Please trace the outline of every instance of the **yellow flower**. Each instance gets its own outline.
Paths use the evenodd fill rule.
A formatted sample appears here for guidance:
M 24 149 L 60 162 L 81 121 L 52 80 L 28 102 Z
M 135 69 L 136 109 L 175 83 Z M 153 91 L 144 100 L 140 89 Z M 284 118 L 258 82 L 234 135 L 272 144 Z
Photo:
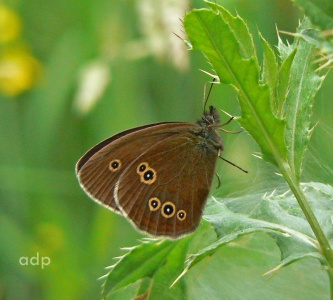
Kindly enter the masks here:
M 14 11 L 5 6 L 4 4 L 0 3 L 0 81 L 0 92 L 8 96 L 15 96 L 23 92 L 32 88 L 36 81 L 38 73 L 39 73 L 41 68 L 40 64 L 30 53 L 24 46 L 24 42 L 20 42 L 21 22 L 19 15 Z
M 8 96 L 15 96 L 27 90 L 31 89 L 35 82 L 40 71 L 41 67 L 38 61 L 31 55 L 26 51 L 21 50 L 17 51 L 6 52 L 0 55 L 0 92 Z
M 21 28 L 21 24 L 19 16 L 13 11 L 2 4 L 0 2 L 0 43 L 7 43 L 16 39 L 17 39 L 20 34 Z

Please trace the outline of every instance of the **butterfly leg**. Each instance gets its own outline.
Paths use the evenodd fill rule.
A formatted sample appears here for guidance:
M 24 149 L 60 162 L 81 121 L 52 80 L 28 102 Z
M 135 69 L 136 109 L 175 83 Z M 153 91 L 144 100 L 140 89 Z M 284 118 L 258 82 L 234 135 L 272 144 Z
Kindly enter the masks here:
M 226 112 L 224 113 L 228 114 L 229 117 L 230 115 L 230 119 L 226 122 L 220 125 L 220 126 L 219 130 L 227 133 L 233 134 L 237 134 L 243 131 L 243 129 L 242 129 L 238 131 L 229 131 L 222 128 L 223 127 L 229 124 L 234 118 L 235 117 L 231 115 Z
M 219 155 L 218 156 L 219 158 L 225 161 L 235 167 L 246 173 L 247 173 L 249 172 L 245 170 L 239 166 L 228 160 Z
M 234 118 L 234 116 L 231 116 L 229 120 L 226 122 L 218 126 L 222 127 L 228 125 Z
M 217 189 L 221 186 L 221 182 L 219 174 L 215 171 L 215 174 L 217 178 L 218 182 L 218 184 L 216 188 Z
M 236 131 L 229 131 L 222 128 L 221 128 L 218 130 L 231 134 L 237 134 L 243 131 L 243 129 Z

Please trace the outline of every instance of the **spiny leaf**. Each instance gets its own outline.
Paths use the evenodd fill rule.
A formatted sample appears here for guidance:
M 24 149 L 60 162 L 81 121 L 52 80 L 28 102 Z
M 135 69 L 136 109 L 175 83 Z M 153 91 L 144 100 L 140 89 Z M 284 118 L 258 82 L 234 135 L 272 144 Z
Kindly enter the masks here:
M 281 65 L 279 69 L 279 80 L 277 88 L 276 107 L 276 115 L 282 117 L 285 113 L 284 104 L 289 91 L 290 73 L 291 68 L 297 49 L 294 47 L 288 46 L 284 46 L 284 45 L 281 40 L 279 43 L 278 49 L 281 55 L 281 61 L 282 61 Z M 281 48 L 290 50 L 285 53 L 285 56 L 283 60 L 281 52 L 283 51 Z
M 310 128 L 313 100 L 323 81 L 323 77 L 319 77 L 315 72 L 315 66 L 313 63 L 313 58 L 315 51 L 315 47 L 301 39 L 298 41 L 297 50 L 290 71 L 289 92 L 286 101 L 286 119 L 287 123 L 286 134 L 286 142 L 288 149 L 288 161 L 292 171 L 299 181 L 305 151 L 307 147 L 311 132 Z M 300 27 L 301 30 L 310 26 L 309 22 L 305 20 Z
M 277 159 L 282 160 L 286 159 L 286 148 L 284 140 L 285 123 L 283 119 L 277 118 L 272 111 L 270 97 L 270 90 L 268 84 L 260 84 L 260 70 L 257 58 L 252 50 L 248 53 L 244 53 L 244 45 L 254 50 L 252 39 L 244 22 L 240 17 L 225 17 L 226 14 L 221 14 L 222 8 L 214 3 L 209 3 L 210 7 L 215 8 L 215 11 L 205 9 L 195 10 L 186 15 L 184 21 L 185 28 L 194 49 L 201 50 L 205 55 L 216 71 L 222 83 L 226 83 L 232 85 L 238 93 L 239 98 L 242 111 L 242 117 L 238 120 L 246 130 L 250 133 L 260 146 L 265 160 L 278 165 Z M 248 41 L 244 44 L 243 40 Z M 251 46 L 247 45 L 251 42 Z
M 260 33 L 261 46 L 262 45 L 264 56 L 263 62 L 262 79 L 262 83 L 268 85 L 270 90 L 270 96 L 272 108 L 274 109 L 274 114 L 279 117 L 279 108 L 280 106 L 277 100 L 277 86 L 279 81 L 278 72 L 278 65 L 274 51 L 268 43 Z
M 184 267 L 184 262 L 188 244 L 192 237 L 191 235 L 180 240 L 174 241 L 169 240 L 157 241 L 143 243 L 133 248 L 116 263 L 108 274 L 105 281 L 103 291 L 103 296 L 109 296 L 113 293 L 130 285 L 135 283 L 139 280 L 150 278 L 150 283 L 148 286 L 146 281 L 140 285 L 137 296 L 145 294 L 146 299 L 172 299 L 186 297 L 186 288 L 185 284 L 182 280 L 170 288 L 173 282 Z
M 333 30 L 322 32 L 310 28 L 308 29 L 304 29 L 297 33 L 297 37 L 298 36 L 302 38 L 309 43 L 315 46 L 318 50 L 315 61 L 316 65 L 318 66 L 316 72 L 323 69 L 332 67 L 333 61 L 333 43 L 331 39 L 333 34 Z
M 135 247 L 118 261 L 114 267 L 110 271 L 104 284 L 103 293 L 105 295 L 109 294 L 109 293 L 125 287 L 128 285 L 133 283 L 142 278 L 148 277 L 152 277 L 156 269 L 156 265 L 160 265 L 171 250 L 173 245 L 169 240 L 146 244 L 148 243 L 144 243 Z
M 314 71 L 313 59 L 314 47 L 302 40 L 298 40 L 291 45 L 284 45 L 279 39 L 279 51 L 281 56 L 280 69 L 278 66 L 274 52 L 262 36 L 261 38 L 264 54 L 263 71 L 261 72 L 257 58 L 255 54 L 252 38 L 243 20 L 239 17 L 233 17 L 218 5 L 208 2 L 208 4 L 213 10 L 202 9 L 193 11 L 185 16 L 184 25 L 194 49 L 199 49 L 204 53 L 214 68 L 222 82 L 232 85 L 236 89 L 242 111 L 242 115 L 238 122 L 252 135 L 261 148 L 264 159 L 280 167 L 289 163 L 289 168 L 297 181 L 300 177 L 303 159 L 310 135 L 310 119 L 313 100 L 323 80 Z M 306 19 L 301 25 L 299 30 L 304 30 L 310 27 L 310 23 Z M 252 50 L 243 51 L 246 47 Z
M 251 233 L 258 232 L 265 232 L 273 237 L 281 252 L 281 264 L 276 268 L 280 268 L 300 259 L 307 257 L 314 257 L 320 260 L 323 264 L 327 264 L 311 229 L 297 203 L 291 191 L 279 195 L 272 195 L 268 196 L 252 195 L 245 197 L 225 199 L 221 202 L 214 201 L 207 207 L 204 217 L 213 225 L 218 236 L 218 240 L 205 248 L 190 256 L 186 269 L 189 269 L 204 258 L 213 254 L 222 246 L 237 239 L 241 236 Z M 331 243 L 333 243 L 333 229 L 331 217 L 333 213 L 333 187 L 319 183 L 302 184 L 310 203 L 319 219 L 325 233 L 329 238 Z
M 214 10 L 221 15 L 225 22 L 229 24 L 230 30 L 232 30 L 234 34 L 239 45 L 239 49 L 241 53 L 243 58 L 250 58 L 255 55 L 255 49 L 252 36 L 251 35 L 248 28 L 244 22 L 240 17 L 236 18 L 231 15 L 231 13 L 221 6 L 215 4 L 206 0 L 206 4 Z
M 311 20 L 315 25 L 319 26 L 322 30 L 329 29 L 333 28 L 333 4 L 331 0 L 293 0 L 297 5 L 303 9 L 305 13 Z

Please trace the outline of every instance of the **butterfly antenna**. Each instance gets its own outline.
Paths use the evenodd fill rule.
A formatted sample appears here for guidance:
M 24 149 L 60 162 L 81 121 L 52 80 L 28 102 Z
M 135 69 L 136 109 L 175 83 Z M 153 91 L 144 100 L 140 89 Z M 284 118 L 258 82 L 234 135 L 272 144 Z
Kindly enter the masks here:
M 214 77 L 212 82 L 210 82 L 211 84 L 207 95 L 206 97 L 207 84 L 209 84 L 209 82 L 206 82 L 204 88 L 204 101 L 203 110 L 203 114 L 205 114 L 206 109 L 206 105 L 207 103 L 212 90 L 213 85 L 216 81 L 216 78 Z

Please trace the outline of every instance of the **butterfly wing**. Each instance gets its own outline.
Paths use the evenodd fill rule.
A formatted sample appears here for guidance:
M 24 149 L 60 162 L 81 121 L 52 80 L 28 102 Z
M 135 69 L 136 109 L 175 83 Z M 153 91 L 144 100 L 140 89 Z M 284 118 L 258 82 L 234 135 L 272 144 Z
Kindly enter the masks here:
M 120 213 L 114 198 L 114 188 L 122 172 L 140 155 L 140 151 L 145 151 L 156 144 L 157 141 L 161 141 L 178 132 L 184 125 L 184 123 L 163 122 L 139 127 L 125 131 L 108 138 L 89 150 L 85 155 L 83 155 L 76 165 L 76 173 L 81 186 L 86 193 L 95 201 L 104 206 L 116 212 Z
M 194 134 L 202 129 L 196 124 L 187 123 L 176 133 L 154 141 L 150 141 L 146 151 L 138 154 L 137 158 L 130 163 L 120 176 L 115 189 L 115 200 L 122 213 L 129 218 L 138 229 L 156 236 L 167 236 L 175 238 L 191 232 L 198 226 L 211 185 L 214 173 L 217 157 L 217 153 L 208 150 L 204 143 L 204 138 Z

